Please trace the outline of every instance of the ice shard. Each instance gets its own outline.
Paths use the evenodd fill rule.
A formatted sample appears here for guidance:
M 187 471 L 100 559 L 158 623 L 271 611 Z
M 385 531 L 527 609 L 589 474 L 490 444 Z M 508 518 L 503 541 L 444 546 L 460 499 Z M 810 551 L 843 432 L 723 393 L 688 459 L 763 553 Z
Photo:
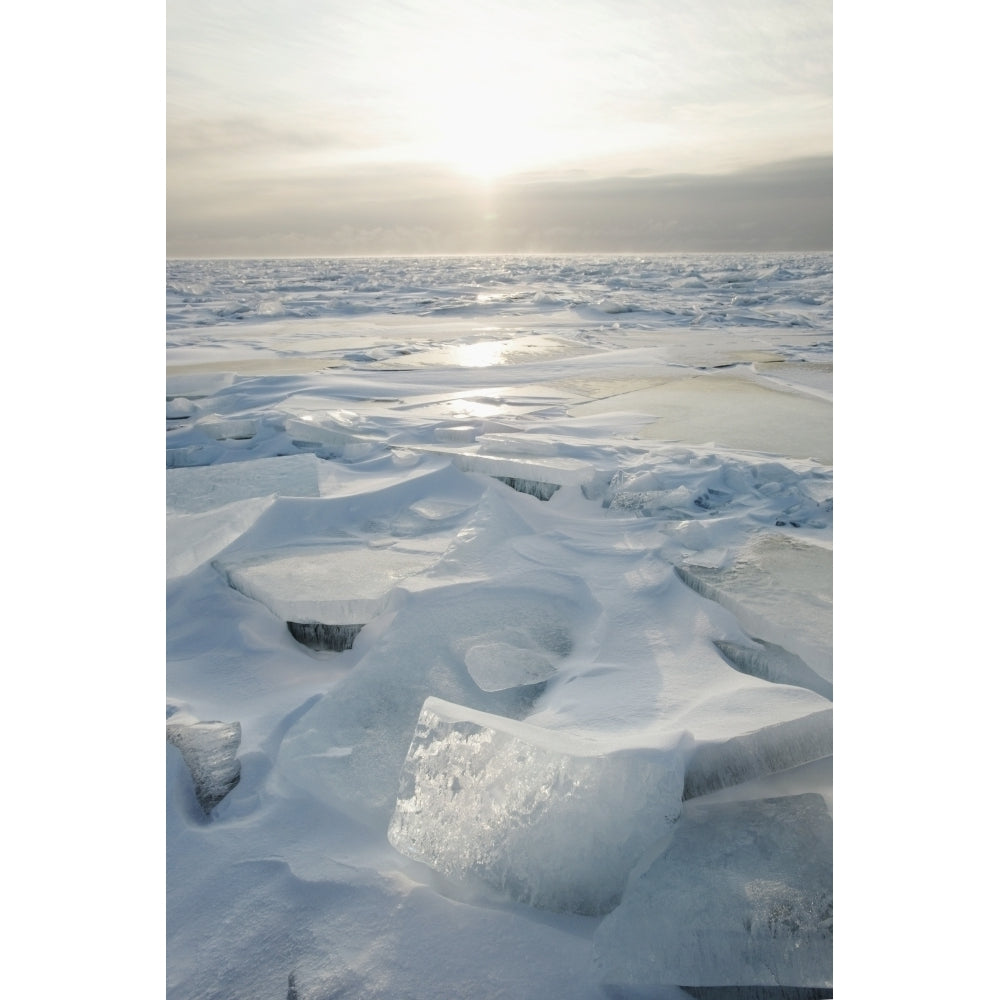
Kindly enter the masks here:
M 717 640 L 715 645 L 730 665 L 742 672 L 775 683 L 789 684 L 807 688 L 832 701 L 833 697 L 833 685 L 812 670 L 796 655 L 788 652 L 779 645 L 756 639 L 753 647 L 727 641 Z
M 620 906 L 599 925 L 594 938 L 595 962 L 601 981 L 609 987 L 644 990 L 675 986 L 703 991 L 730 988 L 729 996 L 806 996 L 806 991 L 832 988 L 832 821 L 822 796 L 813 793 L 779 798 L 712 804 L 689 803 L 661 851 L 651 851 L 631 875 Z
M 401 852 L 455 879 L 478 881 L 508 894 L 512 899 L 546 909 L 594 915 L 609 912 L 619 901 L 628 874 L 644 850 L 665 834 L 680 811 L 683 767 L 681 750 L 622 750 L 606 753 L 579 739 L 429 697 L 424 703 L 400 778 L 400 789 L 388 832 L 389 842 Z
M 167 740 L 179 749 L 193 780 L 197 799 L 207 816 L 240 781 L 241 765 L 236 755 L 241 739 L 241 727 L 239 722 L 230 723 L 212 722 L 168 723 L 166 727 Z

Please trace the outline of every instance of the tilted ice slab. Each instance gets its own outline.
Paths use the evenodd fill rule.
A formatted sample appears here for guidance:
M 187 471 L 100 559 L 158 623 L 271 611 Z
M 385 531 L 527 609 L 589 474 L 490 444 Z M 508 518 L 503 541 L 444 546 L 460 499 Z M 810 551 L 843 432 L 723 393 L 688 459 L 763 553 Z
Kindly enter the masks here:
M 424 703 L 402 772 L 396 806 L 387 835 L 398 851 L 458 880 L 477 879 L 519 901 L 543 908 L 587 914 L 608 913 L 619 901 L 628 873 L 644 850 L 661 837 L 679 814 L 684 765 L 679 746 L 673 750 L 622 750 L 604 754 L 582 740 L 430 697 Z
M 288 417 L 285 422 L 285 430 L 292 437 L 293 441 L 320 446 L 330 454 L 349 460 L 367 456 L 375 445 L 381 443 L 385 435 L 377 432 L 359 433 L 350 425 L 346 426 L 333 419 L 325 421 L 305 416 L 303 417 Z
M 592 462 L 557 453 L 560 447 L 559 442 L 550 437 L 523 433 L 502 434 L 496 433 L 478 435 L 478 444 L 471 446 L 456 443 L 451 446 L 446 442 L 450 429 L 445 428 L 442 435 L 434 432 L 439 444 L 416 444 L 414 449 L 448 456 L 456 468 L 462 471 L 483 474 L 506 482 L 523 492 L 531 491 L 520 484 L 534 484 L 548 488 L 543 498 L 547 499 L 560 487 L 590 487 L 600 475 Z M 534 495 L 543 495 L 538 490 Z
M 239 722 L 228 723 L 214 722 L 168 723 L 166 727 L 167 740 L 179 749 L 192 778 L 197 799 L 207 816 L 240 781 L 241 765 L 236 755 L 241 739 L 241 727 Z
M 168 580 L 182 576 L 211 559 L 248 530 L 273 501 L 270 497 L 237 501 L 199 513 L 178 513 L 168 517 L 166 537 L 166 575 Z
M 797 718 L 773 724 L 724 740 L 700 743 L 689 760 L 685 775 L 684 799 L 688 799 L 824 758 L 833 753 L 833 709 L 825 709 Z
M 715 601 L 732 612 L 751 635 L 777 644 L 798 656 L 827 681 L 832 681 L 832 551 L 820 546 L 799 542 L 782 534 L 764 534 L 756 537 L 738 554 L 732 565 L 718 568 L 686 563 L 676 567 L 679 576 L 698 593 Z
M 285 621 L 306 624 L 344 625 L 366 623 L 384 611 L 393 588 L 430 567 L 439 557 L 434 551 L 405 549 L 398 546 L 372 547 L 345 544 L 325 548 L 307 547 L 298 552 L 289 550 L 218 564 L 232 587 L 264 605 Z
M 642 862 L 631 875 L 620 906 L 599 925 L 594 938 L 595 963 L 602 982 L 610 986 L 652 989 L 665 986 L 803 988 L 832 986 L 832 820 L 821 796 L 813 793 L 780 798 L 712 804 L 686 805 L 664 848 Z

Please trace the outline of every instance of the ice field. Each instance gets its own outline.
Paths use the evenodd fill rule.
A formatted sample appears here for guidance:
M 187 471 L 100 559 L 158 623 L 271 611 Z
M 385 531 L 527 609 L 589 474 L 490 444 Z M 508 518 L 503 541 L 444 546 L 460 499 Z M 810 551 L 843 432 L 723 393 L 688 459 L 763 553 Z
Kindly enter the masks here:
M 832 259 L 829 254 L 554 256 L 167 262 L 166 476 L 167 994 L 168 1000 L 410 998 L 803 1000 L 833 996 L 832 893 Z

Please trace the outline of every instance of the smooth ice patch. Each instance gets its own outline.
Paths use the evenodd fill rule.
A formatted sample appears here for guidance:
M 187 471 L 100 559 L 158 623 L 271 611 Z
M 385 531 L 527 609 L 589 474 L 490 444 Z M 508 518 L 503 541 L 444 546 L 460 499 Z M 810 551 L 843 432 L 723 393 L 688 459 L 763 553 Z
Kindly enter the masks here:
M 662 440 L 679 440 L 695 444 L 713 443 L 717 446 L 781 454 L 801 458 L 811 458 L 828 465 L 832 464 L 832 407 L 829 401 L 806 393 L 782 390 L 758 383 L 746 376 L 720 372 L 711 372 L 671 381 L 652 389 L 641 389 L 609 398 L 581 404 L 571 409 L 574 414 L 586 415 L 623 409 L 645 412 L 656 417 L 641 430 L 641 437 Z

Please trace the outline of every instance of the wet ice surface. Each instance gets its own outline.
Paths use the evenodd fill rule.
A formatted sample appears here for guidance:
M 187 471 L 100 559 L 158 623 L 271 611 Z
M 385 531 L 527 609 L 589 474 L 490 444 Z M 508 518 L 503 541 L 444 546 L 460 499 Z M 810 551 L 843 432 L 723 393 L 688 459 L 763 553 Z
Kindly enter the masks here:
M 780 963 L 760 931 L 775 906 L 810 914 L 827 903 L 814 873 L 830 861 L 822 837 L 782 873 L 764 869 L 776 835 L 791 842 L 829 815 L 832 738 L 831 268 L 829 255 L 170 262 L 167 301 L 167 693 L 185 712 L 168 720 L 168 998 L 257 997 L 286 996 L 291 976 L 300 997 L 606 997 L 605 987 L 683 998 L 680 988 L 760 987 L 760 963 L 775 967 L 774 988 L 813 988 L 830 943 L 816 928 L 797 938 L 804 960 Z M 665 875 L 646 879 L 641 901 L 625 887 L 663 839 L 680 858 L 693 816 L 709 831 L 679 899 Z M 736 924 L 713 857 L 737 849 L 746 884 L 771 886 Z M 636 919 L 666 939 L 661 965 L 637 972 L 624 941 Z M 698 950 L 685 946 L 693 898 L 705 904 Z M 814 792 L 807 814 L 781 801 Z M 237 730 L 204 729 L 216 718 Z

